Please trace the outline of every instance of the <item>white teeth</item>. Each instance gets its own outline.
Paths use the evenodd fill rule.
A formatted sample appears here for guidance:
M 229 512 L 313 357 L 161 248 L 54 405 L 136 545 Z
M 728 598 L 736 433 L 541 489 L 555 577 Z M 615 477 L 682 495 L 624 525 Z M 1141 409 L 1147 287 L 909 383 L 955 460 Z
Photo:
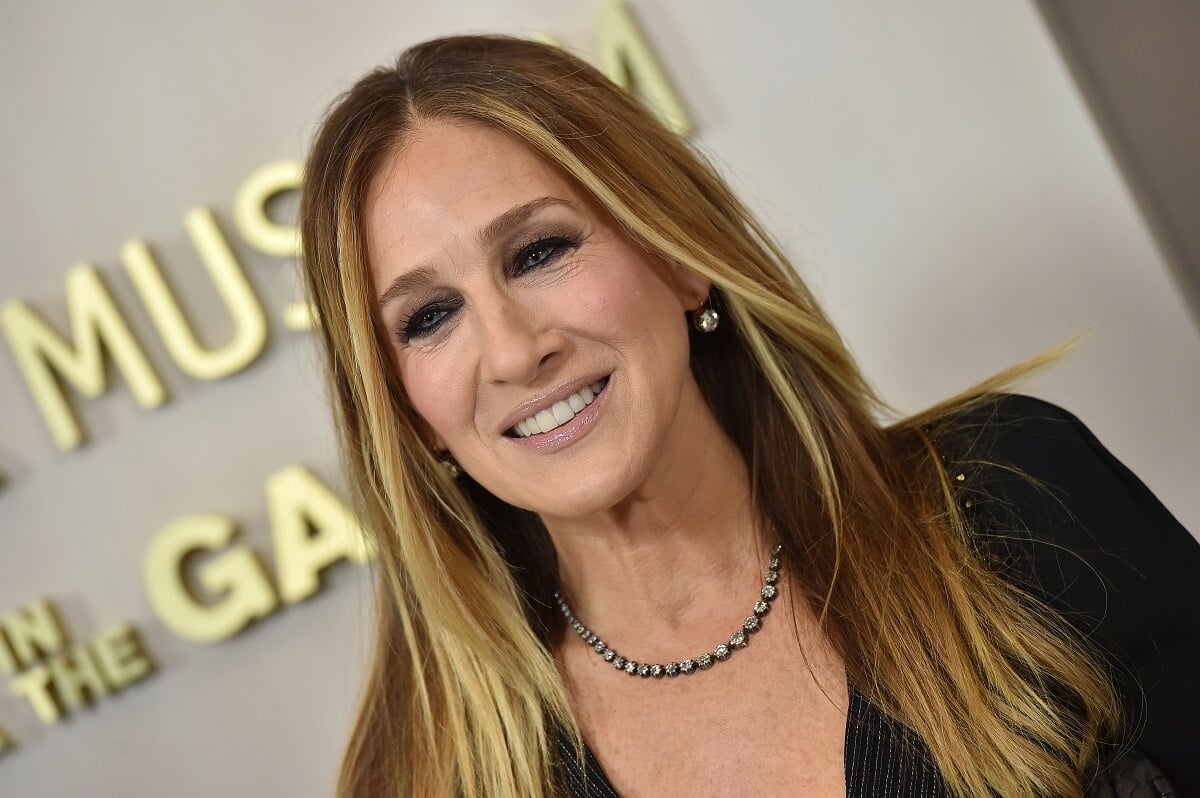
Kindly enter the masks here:
M 565 399 L 554 403 L 551 407 L 523 420 L 514 426 L 513 430 L 518 437 L 527 437 L 531 435 L 548 432 L 570 421 L 587 406 L 593 402 L 596 396 L 604 387 L 606 381 L 600 380 L 575 392 Z
M 551 411 L 557 424 L 560 425 L 569 421 L 574 417 L 574 413 L 566 401 L 559 401 L 552 406 Z

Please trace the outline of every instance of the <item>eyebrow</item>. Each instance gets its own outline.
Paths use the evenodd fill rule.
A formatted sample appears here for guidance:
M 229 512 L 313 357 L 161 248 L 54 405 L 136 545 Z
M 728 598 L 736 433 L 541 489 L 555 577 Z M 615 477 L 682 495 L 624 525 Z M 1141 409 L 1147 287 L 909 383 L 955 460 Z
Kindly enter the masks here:
M 571 208 L 576 207 L 566 199 L 550 196 L 544 196 L 515 206 L 498 215 L 478 231 L 476 238 L 480 248 L 491 249 L 507 230 L 520 224 L 539 211 L 547 207 L 561 205 Z M 378 299 L 377 307 L 381 310 L 394 300 L 433 280 L 436 271 L 430 266 L 419 266 L 395 278 Z

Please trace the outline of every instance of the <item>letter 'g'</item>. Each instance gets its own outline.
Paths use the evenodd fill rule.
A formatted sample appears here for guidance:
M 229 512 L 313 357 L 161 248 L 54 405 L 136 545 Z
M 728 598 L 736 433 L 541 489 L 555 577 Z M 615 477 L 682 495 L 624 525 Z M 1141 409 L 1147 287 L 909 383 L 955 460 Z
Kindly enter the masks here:
M 193 553 L 212 552 L 227 547 L 236 534 L 237 526 L 233 519 L 219 514 L 206 513 L 185 516 L 169 524 L 152 541 L 144 561 L 144 580 L 147 596 L 155 612 L 164 623 L 180 636 L 202 643 L 215 643 L 233 636 L 254 620 L 266 617 L 278 608 L 278 598 L 261 562 L 253 551 L 243 546 L 234 547 L 209 558 L 196 568 L 196 577 L 201 587 L 214 598 L 209 602 L 200 601 L 187 586 L 183 569 L 184 560 Z

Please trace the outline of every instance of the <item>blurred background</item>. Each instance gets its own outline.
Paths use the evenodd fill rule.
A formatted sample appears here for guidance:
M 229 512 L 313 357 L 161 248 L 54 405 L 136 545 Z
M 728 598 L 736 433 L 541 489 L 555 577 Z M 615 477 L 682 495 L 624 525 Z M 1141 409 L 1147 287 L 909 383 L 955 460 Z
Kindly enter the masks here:
M 609 2 L 530 0 L 439 2 L 112 2 L 101 4 L 4 0 L 0 6 L 0 73 L 6 122 L 0 130 L 0 297 L 7 325 L 0 357 L 0 678 L 18 690 L 0 689 L 0 795 L 330 795 L 364 667 L 371 617 L 366 567 L 344 562 L 324 569 L 322 591 L 287 588 L 272 502 L 288 504 L 274 488 L 292 465 L 343 496 L 311 333 L 289 327 L 289 309 L 301 296 L 294 260 L 257 243 L 236 223 L 236 197 L 263 166 L 300 159 L 327 104 L 364 72 L 416 41 L 457 31 L 547 35 L 598 63 Z M 1089 334 L 1075 354 L 1024 388 L 1078 414 L 1190 530 L 1200 534 L 1200 296 L 1196 81 L 1199 7 L 1186 2 L 789 2 L 738 4 L 684 0 L 629 0 L 626 7 L 691 120 L 692 136 L 789 250 L 883 396 L 908 413 L 1081 331 Z M 12 340 L 30 341 L 31 312 L 86 361 L 88 319 L 124 320 L 130 333 L 119 353 L 131 364 L 140 353 L 160 384 L 134 385 L 109 361 L 107 390 L 64 387 L 87 439 L 77 445 L 51 434 Z M 166 622 L 145 581 L 170 577 L 160 555 L 187 517 L 204 513 L 228 519 L 193 554 L 166 559 L 203 613 L 215 616 L 241 601 L 260 620 L 239 633 L 231 621 L 201 643 Z M 170 348 L 132 277 L 138 253 L 152 253 L 203 349 L 229 355 L 204 370 Z M 188 234 L 200 229 L 206 246 L 228 245 L 226 289 L 242 274 L 255 300 L 233 315 Z M 46 723 L 31 698 L 50 684 L 85 697 Z M 295 211 L 294 191 L 268 205 L 277 226 Z M 38 599 L 52 603 L 58 620 L 47 627 Z M 251 331 L 258 303 L 265 340 Z M 101 284 L 119 313 L 107 316 Z

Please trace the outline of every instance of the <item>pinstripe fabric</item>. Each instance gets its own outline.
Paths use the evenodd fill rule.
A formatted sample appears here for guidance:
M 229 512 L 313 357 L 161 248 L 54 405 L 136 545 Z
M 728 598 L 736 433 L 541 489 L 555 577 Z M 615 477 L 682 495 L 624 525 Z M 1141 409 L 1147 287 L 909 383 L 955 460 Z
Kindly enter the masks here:
M 565 784 L 566 794 L 575 798 L 620 798 L 611 786 L 590 749 L 585 748 L 585 766 L 581 769 L 572 746 L 564 732 L 560 731 L 559 742 L 561 756 L 560 767 Z
M 939 773 L 933 765 L 919 740 L 911 733 L 891 720 L 850 684 L 844 761 L 847 798 L 950 798 Z M 565 733 L 559 732 L 560 764 L 566 793 L 574 798 L 619 798 L 590 749 L 585 749 L 585 760 L 581 768 Z
M 884 714 L 851 685 L 845 744 L 845 769 L 846 791 L 848 798 L 867 798 L 873 796 L 884 796 L 900 798 L 941 798 L 950 796 L 939 772 L 933 764 L 924 746 L 916 736 Z

